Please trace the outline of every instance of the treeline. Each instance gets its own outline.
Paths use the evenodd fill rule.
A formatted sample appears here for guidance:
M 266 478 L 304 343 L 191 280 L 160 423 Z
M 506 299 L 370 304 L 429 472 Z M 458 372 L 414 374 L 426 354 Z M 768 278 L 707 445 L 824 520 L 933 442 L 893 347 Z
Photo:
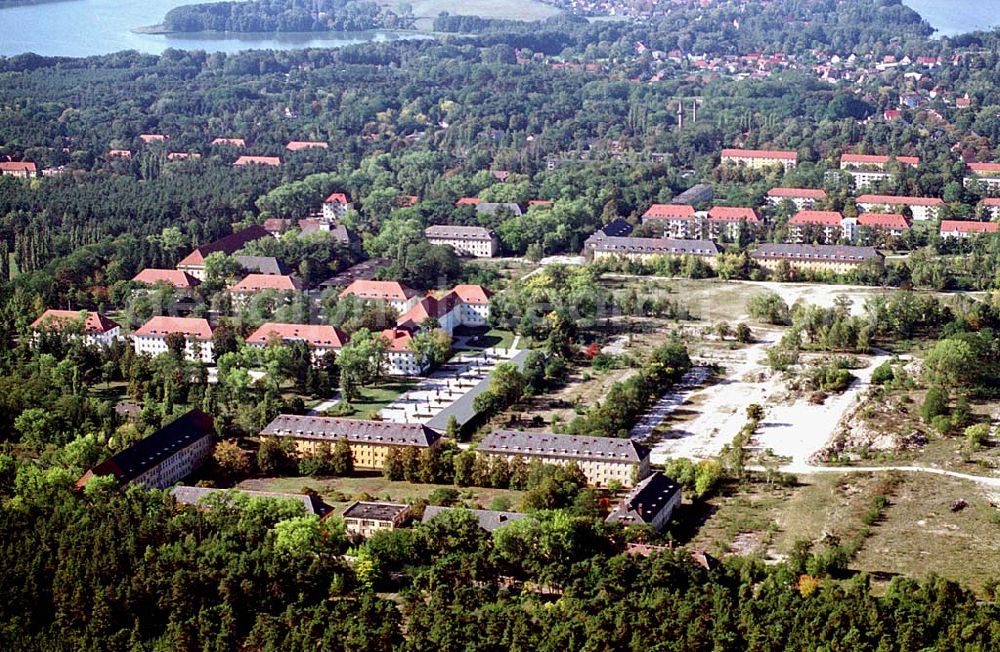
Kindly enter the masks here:
M 204 31 L 229 32 L 292 32 L 359 31 L 374 29 L 385 26 L 377 3 L 360 0 L 245 0 L 237 2 L 214 2 L 181 6 L 168 11 L 163 20 L 162 27 L 172 32 L 200 32 Z

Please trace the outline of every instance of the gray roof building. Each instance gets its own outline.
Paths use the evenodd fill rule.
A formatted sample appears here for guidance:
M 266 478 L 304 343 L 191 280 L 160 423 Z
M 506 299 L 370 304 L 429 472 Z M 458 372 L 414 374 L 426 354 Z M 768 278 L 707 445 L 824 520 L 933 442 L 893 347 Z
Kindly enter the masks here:
M 665 525 L 673 511 L 680 504 L 681 494 L 680 485 L 660 472 L 655 472 L 634 487 L 626 497 L 617 504 L 606 519 L 607 523 L 625 526 L 645 524 L 651 525 L 659 531 Z
M 405 504 L 401 504 L 382 502 L 368 502 L 356 501 L 347 507 L 341 516 L 346 519 L 358 519 L 380 521 L 395 521 L 400 518 L 403 514 L 409 510 L 409 506 Z
M 509 202 L 500 203 L 492 202 L 480 202 L 476 207 L 476 213 L 494 215 L 500 210 L 504 210 L 516 216 L 520 216 L 523 214 L 521 208 L 517 203 Z
M 710 240 L 680 240 L 665 238 L 605 237 L 591 241 L 594 251 L 625 255 L 635 254 L 666 255 L 717 256 L 720 250 L 717 244 Z
M 475 398 L 487 390 L 490 384 L 490 378 L 487 376 L 458 399 L 447 406 L 426 423 L 427 427 L 441 434 L 446 432 L 450 418 L 454 416 L 459 426 L 463 426 L 474 418 L 477 414 L 474 408 Z M 509 362 L 513 363 L 519 371 L 523 371 L 525 363 L 530 353 L 527 348 L 518 352 Z M 435 375 L 447 375 L 448 371 L 437 371 Z
M 440 239 L 484 241 L 490 240 L 497 236 L 491 231 L 483 227 L 472 226 L 431 225 L 425 229 L 425 236 L 429 239 Z
M 486 531 L 491 532 L 514 521 L 530 517 L 523 513 L 504 511 L 469 509 L 455 507 L 427 506 L 424 511 L 422 523 L 426 523 L 440 514 L 451 512 L 465 511 L 470 513 L 477 518 L 479 527 Z
M 233 257 L 246 273 L 254 273 L 270 275 L 287 275 L 287 270 L 275 257 L 263 256 L 254 256 L 238 255 Z
M 341 439 L 346 439 L 348 443 L 394 446 L 413 446 L 425 448 L 434 445 L 440 437 L 436 432 L 421 424 L 399 423 L 327 417 L 291 415 L 284 414 L 278 416 L 261 431 L 261 436 L 273 436 L 336 442 Z
M 623 463 L 638 463 L 648 457 L 649 450 L 629 439 L 608 437 L 575 436 L 546 433 L 500 430 L 487 435 L 477 447 L 480 452 L 510 455 L 538 456 L 593 461 Z
M 617 218 L 601 227 L 597 233 L 607 237 L 625 237 L 632 233 L 634 228 L 630 223 L 625 220 L 620 218 Z
M 750 257 L 757 259 L 784 259 L 792 261 L 814 261 L 836 263 L 861 263 L 871 260 L 880 260 L 884 257 L 873 247 L 830 245 L 798 244 L 777 244 L 765 243 L 758 246 Z
M 235 489 L 226 489 L 186 486 L 176 486 L 171 490 L 171 494 L 178 503 L 193 505 L 197 505 L 206 497 L 216 495 L 228 495 L 241 494 L 253 498 L 294 501 L 301 504 L 306 515 L 321 514 L 330 510 L 317 499 L 310 495 L 285 493 L 254 491 Z

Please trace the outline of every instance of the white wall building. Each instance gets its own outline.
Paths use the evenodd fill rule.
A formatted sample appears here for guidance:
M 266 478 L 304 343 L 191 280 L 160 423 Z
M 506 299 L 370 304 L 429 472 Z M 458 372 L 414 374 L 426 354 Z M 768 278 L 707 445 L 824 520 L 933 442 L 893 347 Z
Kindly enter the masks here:
M 214 331 L 206 319 L 156 316 L 132 333 L 134 351 L 138 354 L 146 354 L 154 357 L 169 351 L 166 339 L 170 333 L 181 333 L 185 338 L 185 355 L 188 360 L 211 364 L 214 360 L 212 335 Z

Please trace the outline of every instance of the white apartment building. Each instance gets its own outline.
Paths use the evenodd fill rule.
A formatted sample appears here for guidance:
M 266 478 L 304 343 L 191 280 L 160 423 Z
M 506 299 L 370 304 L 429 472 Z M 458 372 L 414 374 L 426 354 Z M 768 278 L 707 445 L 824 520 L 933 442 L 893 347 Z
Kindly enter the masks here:
M 936 219 L 939 215 L 939 210 L 946 204 L 943 200 L 938 198 L 910 197 L 880 195 L 861 195 L 856 200 L 858 207 L 865 212 L 898 212 L 905 208 L 909 208 L 914 221 L 924 221 Z
M 495 233 L 483 227 L 436 225 L 425 228 L 425 236 L 430 244 L 451 246 L 459 255 L 466 255 L 478 258 L 492 258 L 499 252 L 499 239 Z
M 33 342 L 37 343 L 45 332 L 57 332 L 76 325 L 80 325 L 80 335 L 75 332 L 69 336 L 73 338 L 81 337 L 86 345 L 107 348 L 120 338 L 120 325 L 98 312 L 62 310 L 50 310 L 46 311 L 30 325 L 33 335 Z
M 722 150 L 721 157 L 723 163 L 732 163 L 754 169 L 761 169 L 779 165 L 787 170 L 797 167 L 798 154 L 794 151 L 780 150 L 750 150 L 729 148 Z
M 132 333 L 133 346 L 136 353 L 156 356 L 169 351 L 166 340 L 170 333 L 181 333 L 185 338 L 185 357 L 189 360 L 211 364 L 214 360 L 212 335 L 214 330 L 206 319 L 156 316 Z

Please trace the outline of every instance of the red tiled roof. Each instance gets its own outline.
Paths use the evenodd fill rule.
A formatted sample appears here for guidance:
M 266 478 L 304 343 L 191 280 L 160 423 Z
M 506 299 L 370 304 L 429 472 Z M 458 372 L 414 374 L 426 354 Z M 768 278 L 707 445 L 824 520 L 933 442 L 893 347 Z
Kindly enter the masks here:
M 30 325 L 32 329 L 37 329 L 42 326 L 56 330 L 61 329 L 61 324 L 80 319 L 82 311 L 62 310 L 51 309 L 46 311 Z M 85 312 L 84 327 L 85 333 L 106 333 L 120 325 L 98 312 Z
M 300 281 L 292 276 L 282 275 L 251 273 L 240 281 L 229 288 L 230 292 L 237 293 L 257 292 L 265 290 L 292 291 L 302 290 L 302 286 Z
M 478 198 L 474 197 L 461 197 L 456 202 L 456 206 L 469 205 L 477 205 L 483 201 Z
M 983 206 L 992 207 L 1000 207 L 1000 198 L 986 198 L 981 201 Z
M 272 338 L 277 338 L 283 341 L 305 341 L 314 347 L 331 348 L 342 348 L 348 339 L 345 333 L 335 326 L 314 324 L 308 325 L 280 323 L 264 323 L 245 340 L 249 344 L 267 344 Z
M 237 158 L 233 165 L 236 166 L 243 166 L 251 164 L 257 164 L 269 166 L 281 166 L 281 160 L 279 157 L 263 156 L 252 156 L 244 155 Z
M 752 208 L 740 207 L 713 207 L 708 212 L 708 219 L 716 221 L 739 221 L 744 218 L 747 222 L 758 222 L 758 218 L 756 213 Z
M 549 200 L 528 200 L 528 206 L 551 206 L 553 202 Z
M 461 284 L 456 286 L 448 293 L 456 295 L 463 303 L 469 304 L 482 305 L 488 304 L 493 293 L 479 285 Z
M 146 268 L 133 277 L 132 281 L 152 285 L 162 282 L 173 286 L 177 288 L 191 288 L 200 284 L 200 281 L 196 278 L 183 271 L 166 269 L 162 269 Z
M 856 200 L 856 204 L 877 204 L 919 206 L 942 206 L 945 202 L 941 199 L 937 198 L 915 197 L 909 197 L 882 195 L 861 195 Z
M 246 146 L 245 140 L 241 138 L 216 138 L 211 141 L 211 145 L 221 145 L 232 146 L 241 148 L 245 148 Z
M 800 211 L 787 223 L 790 225 L 796 225 L 817 224 L 827 226 L 839 226 L 843 218 L 841 213 L 833 211 Z
M 114 157 L 127 158 L 129 159 L 133 156 L 129 150 L 113 149 L 108 151 L 108 157 Z
M 890 229 L 900 229 L 904 230 L 911 227 L 903 215 L 895 213 L 884 214 L 874 213 L 862 213 L 857 218 L 859 226 Z
M 336 192 L 331 194 L 324 200 L 324 204 L 332 204 L 334 203 L 347 205 L 350 201 L 345 193 Z
M 440 299 L 429 296 L 423 298 L 398 319 L 397 326 L 405 328 L 419 326 L 429 318 L 435 318 L 439 320 L 451 312 L 460 304 L 457 297 L 449 293 Z
M 156 142 L 161 142 L 167 140 L 168 136 L 161 134 L 142 134 L 138 137 L 145 143 Z
M 769 197 L 779 197 L 815 199 L 819 200 L 826 199 L 827 195 L 825 191 L 821 189 L 808 189 L 796 188 L 778 187 L 772 189 L 767 193 Z
M 642 215 L 643 219 L 678 219 L 693 218 L 695 213 L 694 207 L 690 205 L 660 204 L 654 204 Z
M 941 220 L 940 233 L 954 232 L 969 233 L 993 233 L 998 232 L 998 227 L 1000 227 L 1000 223 L 992 222 L 984 222 L 953 220 Z
M 721 155 L 725 158 L 729 157 L 736 158 L 762 158 L 769 159 L 773 158 L 797 161 L 798 155 L 796 151 L 780 150 L 749 150 L 728 148 L 730 149 L 723 149 Z
M 966 168 L 970 171 L 977 174 L 993 174 L 1000 173 L 1000 163 L 968 163 Z
M 398 352 L 411 351 L 410 344 L 412 340 L 412 334 L 407 330 L 399 328 L 385 329 L 381 332 L 381 336 L 388 342 L 390 351 Z
M 204 264 L 204 258 L 210 254 L 218 251 L 230 255 L 241 249 L 249 243 L 271 235 L 262 225 L 253 225 L 208 244 L 197 248 L 190 254 L 178 263 L 178 267 L 185 266 L 199 266 Z
M 310 149 L 328 149 L 328 143 L 319 141 L 291 141 L 285 147 L 290 151 L 298 151 Z
M 413 206 L 419 202 L 419 197 L 414 195 L 407 196 L 402 196 L 400 199 L 400 206 L 405 207 Z
M 404 301 L 416 296 L 417 292 L 401 283 L 393 281 L 355 280 L 340 293 L 339 297 L 353 296 L 363 299 L 375 299 Z
M 262 227 L 270 233 L 279 233 L 284 231 L 290 226 L 291 222 L 290 220 L 281 218 L 269 218 L 264 220 Z
M 890 161 L 890 156 L 874 155 L 850 154 L 843 154 L 841 157 L 841 164 L 847 163 L 867 165 L 884 165 Z M 905 165 L 919 165 L 920 160 L 918 157 L 898 156 L 894 159 L 899 163 Z
M 37 173 L 37 167 L 34 162 L 19 161 L 21 162 L 0 162 L 0 172 L 26 172 Z
M 165 336 L 170 333 L 179 333 L 202 340 L 210 340 L 212 336 L 212 328 L 206 319 L 159 316 L 155 316 L 132 334 L 138 336 Z

